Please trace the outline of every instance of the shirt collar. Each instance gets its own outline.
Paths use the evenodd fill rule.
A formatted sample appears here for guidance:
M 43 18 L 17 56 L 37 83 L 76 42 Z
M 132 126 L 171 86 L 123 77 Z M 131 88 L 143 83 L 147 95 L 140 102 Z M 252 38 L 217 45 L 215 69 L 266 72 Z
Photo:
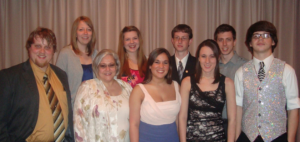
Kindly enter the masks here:
M 177 69 L 179 65 L 179 61 L 181 61 L 184 68 L 185 68 L 188 58 L 190 53 L 188 51 L 188 54 L 183 58 L 181 59 L 183 60 L 178 59 L 175 54 L 175 58 Z
M 236 52 L 237 51 L 234 51 L 234 55 L 233 56 L 230 60 L 230 62 L 234 63 L 234 64 L 238 63 L 239 57 Z
M 38 67 L 38 66 L 29 59 L 29 61 L 33 71 L 36 78 L 37 80 L 38 78 L 38 80 L 43 82 L 43 77 L 45 74 L 46 73 L 48 76 L 49 79 L 51 75 L 51 68 L 49 63 L 48 66 L 46 70 L 46 72 L 45 72 Z
M 234 51 L 234 55 L 232 57 L 226 64 L 230 62 L 232 62 L 234 64 L 238 63 L 239 56 L 237 55 L 236 51 Z M 223 59 L 219 58 L 220 59 L 219 63 L 223 64 L 222 60 Z
M 253 58 L 253 63 L 257 72 L 258 72 L 258 71 L 260 67 L 259 62 L 262 62 L 263 61 L 265 65 L 264 68 L 265 72 L 267 72 L 269 70 L 270 66 L 271 65 L 274 58 L 274 56 L 272 53 L 271 55 L 264 59 L 265 60 L 260 60 L 254 57 Z

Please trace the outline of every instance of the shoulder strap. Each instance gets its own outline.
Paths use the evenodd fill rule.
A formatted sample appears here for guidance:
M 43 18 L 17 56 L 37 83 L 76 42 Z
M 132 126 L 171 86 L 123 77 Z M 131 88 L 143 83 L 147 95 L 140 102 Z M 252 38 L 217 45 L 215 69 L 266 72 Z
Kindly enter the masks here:
M 219 80 L 218 92 L 220 88 L 221 88 L 224 95 L 223 96 L 224 98 L 222 99 L 226 100 L 225 87 L 225 82 L 226 76 L 225 76 L 221 74 L 220 81 Z
M 220 78 L 219 85 L 224 85 L 225 87 L 225 80 L 226 76 L 225 76 L 221 74 L 220 73 Z
M 196 76 L 192 75 L 190 77 L 190 81 L 191 85 L 196 84 L 195 77 Z
M 141 84 L 136 84 L 139 85 L 143 92 L 145 96 L 145 97 L 149 95 L 148 91 L 146 89 L 143 84 L 139 83 Z
M 176 99 L 177 101 L 179 97 L 180 98 L 179 85 L 176 81 L 173 80 L 174 85 L 175 89 Z

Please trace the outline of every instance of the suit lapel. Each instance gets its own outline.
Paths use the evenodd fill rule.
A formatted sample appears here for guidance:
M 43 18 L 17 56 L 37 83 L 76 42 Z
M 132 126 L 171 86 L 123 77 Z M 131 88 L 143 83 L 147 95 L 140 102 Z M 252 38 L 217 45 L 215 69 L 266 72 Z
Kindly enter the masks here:
M 33 71 L 29 62 L 29 60 L 27 60 L 23 65 L 23 70 L 22 75 L 24 78 L 26 82 L 27 86 L 30 90 L 33 96 L 39 96 L 39 94 L 37 86 L 35 77 Z
M 66 83 L 69 83 L 65 81 L 67 81 L 67 80 L 66 76 L 65 76 L 58 71 L 56 69 L 52 64 L 50 64 L 51 68 L 54 72 L 62 84 L 65 91 L 67 90 L 66 87 L 67 89 Z
M 174 54 L 171 58 L 172 70 L 172 79 L 176 81 L 180 84 L 179 76 L 178 75 L 176 63 L 175 59 L 175 55 Z
M 181 78 L 183 78 L 189 75 L 189 74 L 191 70 L 192 66 L 196 66 L 192 64 L 194 63 L 191 61 L 191 55 L 189 54 L 187 62 L 183 73 L 183 77 Z

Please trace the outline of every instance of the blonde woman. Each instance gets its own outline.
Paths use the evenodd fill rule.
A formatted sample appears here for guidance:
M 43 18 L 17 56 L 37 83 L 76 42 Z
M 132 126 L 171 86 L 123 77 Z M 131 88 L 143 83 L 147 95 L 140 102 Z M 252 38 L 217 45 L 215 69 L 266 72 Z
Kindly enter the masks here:
M 92 22 L 89 18 L 84 16 L 79 16 L 74 22 L 72 26 L 71 37 L 71 44 L 61 49 L 57 60 L 56 65 L 66 72 L 68 76 L 68 80 L 70 88 L 71 94 L 71 101 L 73 106 L 78 87 L 83 81 L 91 79 L 95 77 L 92 70 L 92 59 L 96 56 L 97 52 L 95 48 L 96 39 L 94 29 Z

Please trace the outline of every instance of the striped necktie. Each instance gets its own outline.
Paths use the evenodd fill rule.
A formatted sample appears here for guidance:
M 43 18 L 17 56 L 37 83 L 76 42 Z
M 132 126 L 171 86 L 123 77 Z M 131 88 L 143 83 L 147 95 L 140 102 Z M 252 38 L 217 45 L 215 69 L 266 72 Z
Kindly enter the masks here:
M 183 69 L 184 71 L 183 67 L 182 63 L 183 62 L 179 61 L 178 72 L 179 79 L 181 80 L 183 75 Z
M 48 76 L 46 73 L 43 78 L 44 87 L 46 92 L 46 94 L 48 98 L 51 111 L 52 111 L 52 115 L 54 124 L 54 139 L 56 142 L 60 142 L 63 141 L 65 133 L 64 119 L 62 113 L 61 107 L 59 103 L 58 99 L 53 90 L 50 83 L 49 84 Z
M 264 65 L 265 67 L 264 62 L 260 62 L 259 64 L 260 66 L 258 74 L 258 78 L 260 81 L 261 82 L 264 78 L 265 76 Z

